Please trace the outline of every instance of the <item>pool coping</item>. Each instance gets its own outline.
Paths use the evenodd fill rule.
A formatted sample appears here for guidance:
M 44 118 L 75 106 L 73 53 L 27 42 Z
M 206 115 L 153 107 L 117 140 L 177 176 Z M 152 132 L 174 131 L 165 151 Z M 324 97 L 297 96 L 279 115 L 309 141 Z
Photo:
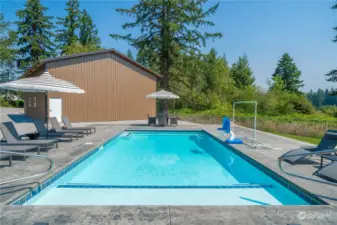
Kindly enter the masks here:
M 100 147 L 113 140 L 120 136 L 123 132 L 130 131 L 138 131 L 167 132 L 202 132 L 209 136 L 220 144 L 229 149 L 234 153 L 245 160 L 253 166 L 265 173 L 280 184 L 294 193 L 306 201 L 311 204 L 318 205 L 329 205 L 328 203 L 316 196 L 312 193 L 303 188 L 287 179 L 279 174 L 275 171 L 265 166 L 256 160 L 245 154 L 240 151 L 232 146 L 225 143 L 220 139 L 208 131 L 204 129 L 200 128 L 186 129 L 167 129 L 159 128 L 155 129 L 151 128 L 146 129 L 134 128 L 126 128 L 121 131 L 105 140 L 97 144 L 93 147 L 84 153 L 78 158 L 71 161 L 53 173 L 49 175 L 38 184 L 30 190 L 18 196 L 14 196 L 10 199 L 5 202 L 6 205 L 16 206 L 20 206 L 39 193 L 50 185 L 55 181 L 78 165 L 98 151 L 99 151 Z M 297 205 L 300 206 L 314 206 L 312 205 Z

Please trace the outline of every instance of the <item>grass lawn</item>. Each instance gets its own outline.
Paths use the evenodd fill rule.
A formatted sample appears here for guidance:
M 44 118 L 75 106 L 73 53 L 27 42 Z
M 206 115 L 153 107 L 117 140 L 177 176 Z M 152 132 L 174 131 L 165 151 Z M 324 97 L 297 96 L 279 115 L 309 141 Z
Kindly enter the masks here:
M 317 145 L 320 142 L 321 138 L 306 137 L 300 136 L 289 134 L 284 133 L 270 132 L 271 133 L 281 136 L 297 140 Z

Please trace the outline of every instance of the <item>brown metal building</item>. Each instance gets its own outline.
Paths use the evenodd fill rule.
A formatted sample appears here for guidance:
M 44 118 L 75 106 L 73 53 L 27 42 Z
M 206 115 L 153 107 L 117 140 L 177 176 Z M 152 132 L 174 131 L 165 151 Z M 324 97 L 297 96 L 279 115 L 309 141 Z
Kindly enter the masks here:
M 103 50 L 43 60 L 34 66 L 24 74 L 24 77 L 38 76 L 47 71 L 56 78 L 67 80 L 84 90 L 86 94 L 49 93 L 48 97 L 50 116 L 54 115 L 57 110 L 57 118 L 60 114 L 68 116 L 71 121 L 78 122 L 106 121 L 129 120 L 136 120 L 145 119 L 148 114 L 155 115 L 156 111 L 156 104 L 155 100 L 147 99 L 144 96 L 157 90 L 157 80 L 162 77 L 113 49 Z M 43 119 L 45 116 L 45 99 L 46 95 L 43 93 L 24 93 L 25 107 L 25 114 L 30 117 Z

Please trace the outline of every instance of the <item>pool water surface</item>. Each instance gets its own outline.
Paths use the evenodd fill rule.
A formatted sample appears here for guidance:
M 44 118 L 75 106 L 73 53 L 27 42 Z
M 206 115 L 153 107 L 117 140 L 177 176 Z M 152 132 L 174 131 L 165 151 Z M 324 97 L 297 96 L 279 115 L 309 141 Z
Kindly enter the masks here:
M 125 131 L 117 137 L 108 142 L 93 154 L 47 187 L 24 203 L 24 205 L 308 205 L 308 202 L 244 159 L 203 131 Z

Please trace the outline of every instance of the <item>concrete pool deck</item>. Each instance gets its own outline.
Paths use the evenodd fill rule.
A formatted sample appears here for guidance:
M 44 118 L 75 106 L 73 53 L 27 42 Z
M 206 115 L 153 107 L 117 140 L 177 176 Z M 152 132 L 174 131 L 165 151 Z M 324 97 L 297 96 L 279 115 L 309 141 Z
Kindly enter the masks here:
M 54 167 L 48 175 L 30 180 L 25 180 L 17 183 L 0 186 L 0 224 L 245 224 L 337 224 L 337 187 L 331 186 L 289 176 L 279 170 L 277 160 L 280 155 L 287 151 L 307 144 L 289 139 L 269 134 L 258 132 L 257 139 L 275 148 L 274 150 L 261 148 L 253 149 L 245 145 L 237 145 L 235 148 L 282 176 L 316 195 L 325 196 L 321 199 L 331 204 L 318 206 L 205 206 L 200 207 L 182 206 L 52 206 L 11 206 L 6 204 L 25 193 L 89 151 L 96 146 L 127 128 L 149 129 L 144 125 L 144 121 L 131 121 L 126 122 L 96 123 L 97 129 L 97 134 L 87 136 L 71 143 L 61 142 L 59 149 L 54 149 L 46 154 L 55 161 Z M 0 180 L 8 180 L 43 171 L 48 167 L 48 162 L 35 158 L 28 158 L 26 162 L 15 160 L 12 167 L 7 167 L 7 161 L 0 161 Z M 284 168 L 289 171 L 320 179 L 311 175 L 316 170 L 317 163 L 292 166 L 285 163 Z M 216 130 L 217 125 L 203 125 L 187 123 L 181 123 L 178 127 L 165 129 L 204 129 L 218 137 L 223 138 Z M 251 130 L 237 126 L 234 130 L 237 136 L 251 136 Z M 87 122 L 79 125 L 89 125 Z

